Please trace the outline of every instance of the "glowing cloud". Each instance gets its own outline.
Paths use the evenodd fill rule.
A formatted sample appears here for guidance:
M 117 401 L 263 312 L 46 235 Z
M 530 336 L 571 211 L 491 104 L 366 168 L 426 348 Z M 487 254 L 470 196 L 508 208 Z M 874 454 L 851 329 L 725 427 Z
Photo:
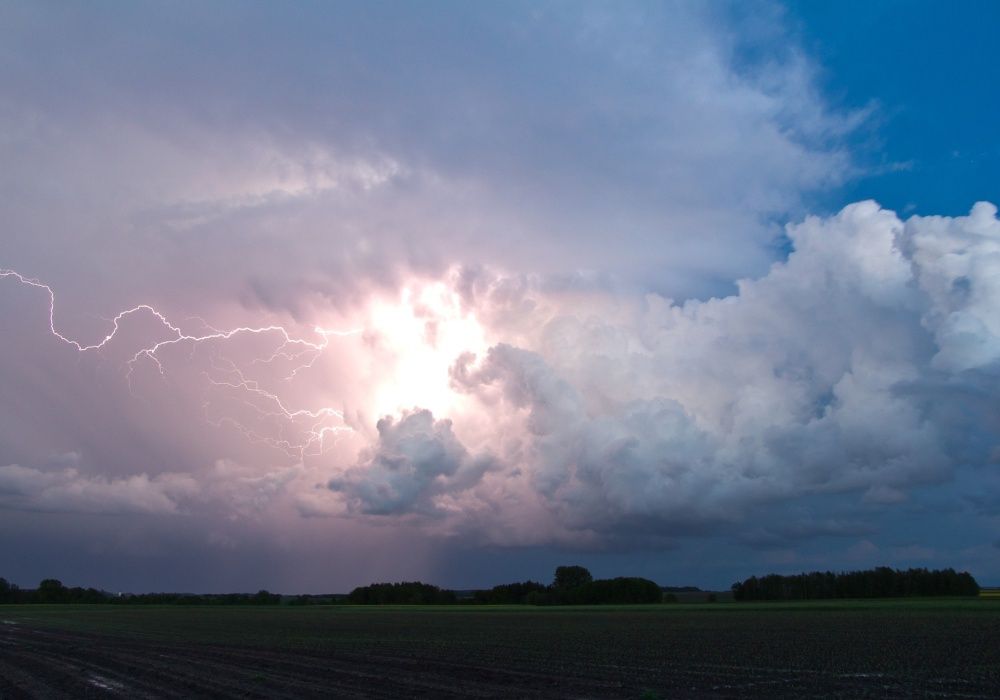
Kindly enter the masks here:
M 369 338 L 376 352 L 385 354 L 379 370 L 385 375 L 374 388 L 372 405 L 375 416 L 394 415 L 404 410 L 418 406 L 428 409 L 437 415 L 449 415 L 462 411 L 463 395 L 451 389 L 449 371 L 453 363 L 464 353 L 483 353 L 488 347 L 486 332 L 474 315 L 464 308 L 459 294 L 442 281 L 403 289 L 398 303 L 376 302 L 370 310 Z
M 622 535 L 661 537 L 723 529 L 762 506 L 808 497 L 841 497 L 885 508 L 906 501 L 913 488 L 950 479 L 961 460 L 987 461 L 998 447 L 987 438 L 996 408 L 972 408 L 961 395 L 970 380 L 990 395 L 998 389 L 990 372 L 1000 355 L 994 276 L 1000 249 L 1000 227 L 991 204 L 978 204 L 968 218 L 901 219 L 869 202 L 850 206 L 829 220 L 812 218 L 788 230 L 796 250 L 761 279 L 743 281 L 734 297 L 678 305 L 661 298 L 584 302 L 502 276 L 456 270 L 440 281 L 411 280 L 394 300 L 380 295 L 346 315 L 358 322 L 357 330 L 312 329 L 313 339 L 301 339 L 282 325 L 243 326 L 200 333 L 184 332 L 151 305 L 120 312 L 102 341 L 87 345 L 60 334 L 54 322 L 56 297 L 50 287 L 7 269 L 0 276 L 47 293 L 50 334 L 82 354 L 107 351 L 130 317 L 144 313 L 155 318 L 168 338 L 151 340 L 126 357 L 129 378 L 147 360 L 161 377 L 197 365 L 210 392 L 203 406 L 215 425 L 232 426 L 249 439 L 274 447 L 299 464 L 311 457 L 310 478 L 328 478 L 328 497 L 344 505 L 329 512 L 379 518 L 413 516 L 476 523 L 498 541 L 543 542 L 553 539 L 597 541 Z M 517 515 L 549 524 L 527 535 L 510 521 Z M 621 313 L 594 315 L 592 303 L 619 304 Z M 983 436 L 978 452 L 967 442 L 957 451 L 963 433 Z M 965 407 L 961 423 L 945 407 L 957 402 Z M 336 369 L 333 386 L 314 383 Z

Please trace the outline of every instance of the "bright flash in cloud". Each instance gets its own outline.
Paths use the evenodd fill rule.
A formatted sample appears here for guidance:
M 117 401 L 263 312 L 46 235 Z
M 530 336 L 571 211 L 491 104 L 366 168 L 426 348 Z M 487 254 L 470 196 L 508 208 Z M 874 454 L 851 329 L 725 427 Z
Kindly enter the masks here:
M 460 411 L 467 398 L 450 387 L 449 370 L 459 357 L 467 353 L 482 354 L 488 347 L 486 331 L 472 312 L 464 309 L 458 294 L 443 282 L 416 283 L 405 287 L 396 303 L 377 302 L 371 309 L 368 339 L 384 357 L 373 393 L 372 408 L 376 416 L 392 415 L 418 406 L 428 409 L 436 415 L 452 415 Z
M 654 575 L 687 558 L 695 583 L 746 574 L 762 548 L 830 554 L 829 538 L 864 537 L 885 551 L 912 551 L 894 535 L 923 527 L 936 552 L 979 543 L 956 567 L 997 560 L 989 533 L 1000 527 L 998 231 L 996 202 L 995 94 L 979 88 L 996 72 L 984 8 L 897 14 L 859 7 L 844 17 L 886 59 L 874 62 L 838 43 L 844 28 L 809 38 L 809 3 L 687 3 L 423 3 L 316 3 L 292 12 L 276 4 L 190 3 L 184 6 L 0 3 L 0 268 L 0 342 L 0 525 L 11 575 L 24 583 L 52 574 L 83 585 L 119 585 L 94 571 L 128 570 L 137 588 L 262 585 L 327 590 L 437 571 L 440 583 L 479 585 L 458 562 L 464 547 L 501 544 L 521 577 L 549 571 L 554 550 L 536 556 L 518 546 L 592 548 Z M 904 61 L 930 41 L 955 49 L 934 53 L 935 71 Z

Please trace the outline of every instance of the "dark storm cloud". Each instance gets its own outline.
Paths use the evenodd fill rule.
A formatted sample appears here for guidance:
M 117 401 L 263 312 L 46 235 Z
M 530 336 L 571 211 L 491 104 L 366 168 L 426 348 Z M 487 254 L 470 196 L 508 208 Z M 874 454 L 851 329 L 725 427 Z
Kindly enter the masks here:
M 152 303 L 189 329 L 289 323 L 318 343 L 315 325 L 336 329 L 325 355 L 296 375 L 285 344 L 271 336 L 182 344 L 129 361 L 165 329 L 147 314 L 133 317 L 101 352 L 81 354 L 49 333 L 45 293 L 0 279 L 0 521 L 20 539 L 3 553 L 20 576 L 58 575 L 75 584 L 103 583 L 86 558 L 138 585 L 230 587 L 259 573 L 262 585 L 340 589 L 381 577 L 430 574 L 435 550 L 479 544 L 617 553 L 711 541 L 736 558 L 742 541 L 764 551 L 860 536 L 858 557 L 878 556 L 874 540 L 925 487 L 965 494 L 969 472 L 992 474 L 997 461 L 998 261 L 995 209 L 980 203 L 969 217 L 901 219 L 869 202 L 788 229 L 788 259 L 776 259 L 777 220 L 801 220 L 809 194 L 842 182 L 855 172 L 844 141 L 866 116 L 833 110 L 816 87 L 817 68 L 796 46 L 774 5 L 736 19 L 725 6 L 697 4 L 353 4 L 276 6 L 215 3 L 60 6 L 13 2 L 0 9 L 0 263 L 53 285 L 57 328 L 90 344 L 109 332 L 107 318 L 138 303 Z M 411 347 L 440 353 L 448 323 L 471 320 L 488 340 L 452 368 L 452 413 L 411 401 L 403 412 L 377 402 L 386 382 L 410 380 L 424 366 L 402 361 Z M 436 283 L 455 293 L 460 314 L 400 306 L 401 292 Z M 996 524 L 986 479 L 973 527 Z M 412 320 L 415 333 L 392 337 Z

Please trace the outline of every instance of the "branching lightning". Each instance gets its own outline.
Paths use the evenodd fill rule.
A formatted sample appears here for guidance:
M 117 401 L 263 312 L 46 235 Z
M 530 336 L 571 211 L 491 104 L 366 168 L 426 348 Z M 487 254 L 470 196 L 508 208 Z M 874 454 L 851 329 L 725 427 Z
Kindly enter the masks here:
M 196 319 L 205 329 L 204 333 L 188 333 L 170 321 L 166 315 L 151 305 L 140 304 L 120 312 L 109 320 L 111 330 L 96 343 L 86 344 L 65 335 L 57 329 L 55 321 L 56 295 L 49 285 L 11 269 L 0 268 L 0 279 L 10 278 L 23 285 L 43 290 L 49 298 L 49 331 L 53 336 L 81 353 L 99 352 L 115 339 L 126 319 L 139 314 L 149 314 L 164 328 L 169 337 L 140 347 L 127 362 L 127 378 L 131 389 L 133 372 L 141 361 L 151 362 L 162 376 L 167 374 L 160 353 L 170 347 L 189 344 L 194 348 L 202 344 L 228 341 L 242 335 L 275 336 L 276 345 L 271 353 L 251 360 L 248 365 L 269 365 L 281 359 L 292 364 L 291 370 L 283 379 L 292 379 L 301 371 L 311 368 L 329 346 L 331 339 L 359 334 L 362 329 L 332 330 L 317 326 L 312 329 L 319 341 L 295 337 L 281 324 L 256 327 L 242 326 L 226 330 L 219 329 L 200 319 Z M 229 424 L 253 441 L 267 444 L 300 460 L 306 456 L 323 453 L 327 437 L 353 431 L 345 422 L 343 412 L 329 406 L 313 410 L 292 408 L 278 395 L 262 387 L 258 381 L 247 377 L 244 369 L 230 359 L 217 355 L 212 362 L 214 375 L 207 372 L 203 374 L 211 386 L 233 389 L 242 395 L 242 402 L 261 417 L 283 421 L 284 425 L 279 437 L 264 435 L 230 416 L 211 421 L 216 425 Z M 210 402 L 203 404 L 207 414 Z

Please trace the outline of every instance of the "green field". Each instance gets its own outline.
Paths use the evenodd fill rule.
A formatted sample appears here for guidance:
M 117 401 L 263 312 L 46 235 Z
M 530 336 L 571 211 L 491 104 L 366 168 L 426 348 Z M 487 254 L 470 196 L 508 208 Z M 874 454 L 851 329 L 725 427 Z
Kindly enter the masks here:
M 266 607 L 70 605 L 0 606 L 0 697 L 19 697 L 18 693 L 78 696 L 83 688 L 119 689 L 119 694 L 155 697 L 414 697 L 718 697 L 832 694 L 904 697 L 927 692 L 942 697 L 994 697 L 1000 694 L 1000 602 L 981 599 L 913 599 L 779 603 L 732 603 L 540 608 L 519 606 L 342 606 Z

